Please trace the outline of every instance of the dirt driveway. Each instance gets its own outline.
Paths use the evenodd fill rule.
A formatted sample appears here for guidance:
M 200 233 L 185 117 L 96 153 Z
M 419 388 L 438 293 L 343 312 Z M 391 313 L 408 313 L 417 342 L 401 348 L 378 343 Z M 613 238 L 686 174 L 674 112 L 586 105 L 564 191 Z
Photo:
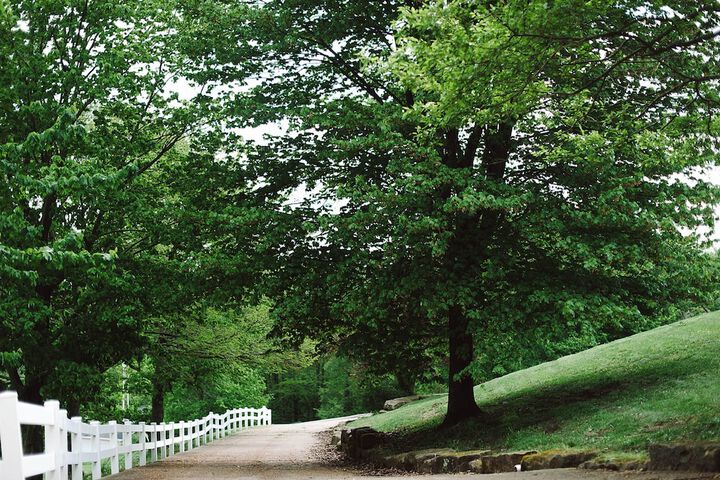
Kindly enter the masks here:
M 318 433 L 330 429 L 344 419 L 334 419 L 297 424 L 263 427 L 237 434 L 196 449 L 141 468 L 135 468 L 111 477 L 115 480 L 216 480 L 267 479 L 277 480 L 290 479 L 343 479 L 370 478 L 361 473 L 327 465 L 315 453 L 320 450 Z M 402 480 L 411 480 L 415 478 L 427 480 L 439 480 L 473 478 L 488 480 L 676 480 L 713 478 L 713 475 L 648 473 L 636 474 L 580 471 L 573 469 L 488 475 L 471 475 L 467 474 L 451 475 L 384 477 Z

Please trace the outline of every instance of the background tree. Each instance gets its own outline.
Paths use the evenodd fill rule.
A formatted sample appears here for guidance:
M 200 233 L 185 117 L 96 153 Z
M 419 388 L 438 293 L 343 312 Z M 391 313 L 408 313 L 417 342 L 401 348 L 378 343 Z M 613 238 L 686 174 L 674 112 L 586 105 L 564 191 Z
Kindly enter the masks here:
M 713 260 L 700 250 L 710 245 L 701 231 L 706 226 L 713 228 L 718 189 L 708 181 L 707 170 L 716 164 L 717 63 L 699 60 L 716 47 L 718 14 L 712 2 L 677 5 L 659 1 L 649 5 L 631 1 L 618 4 L 603 2 L 589 6 L 568 2 L 469 6 L 461 2 L 431 2 L 423 9 L 408 12 L 400 48 L 393 60 L 393 69 L 418 96 L 411 115 L 434 132 L 437 127 L 458 128 L 469 137 L 479 124 L 486 134 L 512 124 L 506 158 L 495 166 L 502 169 L 502 177 L 459 189 L 452 206 L 479 218 L 498 217 L 496 238 L 482 246 L 491 256 L 477 274 L 487 278 L 477 286 L 488 295 L 474 314 L 482 348 L 477 366 L 486 375 L 502 364 L 503 350 L 544 361 L 672 320 L 707 301 L 717 272 Z
M 148 218 L 155 219 L 156 230 L 167 224 L 156 217 L 169 192 L 162 185 L 143 180 L 167 158 L 186 158 L 178 148 L 181 140 L 198 132 L 200 123 L 214 119 L 206 98 L 198 94 L 192 102 L 183 102 L 165 86 L 180 74 L 182 63 L 172 32 L 172 6 L 166 2 L 117 2 L 95 0 L 58 2 L 44 1 L 3 2 L 0 84 L 0 253 L 1 297 L 0 352 L 12 386 L 23 401 L 40 402 L 49 395 L 61 398 L 74 415 L 86 394 L 91 395 L 99 373 L 131 356 L 141 341 L 142 326 L 154 304 L 141 280 L 143 259 L 164 254 L 148 226 Z
M 476 353 L 472 339 L 487 346 L 498 333 L 530 336 L 548 356 L 553 338 L 568 337 L 567 350 L 622 336 L 674 317 L 689 305 L 704 302 L 709 276 L 697 237 L 679 232 L 711 224 L 718 191 L 693 172 L 714 162 L 715 63 L 703 59 L 715 58 L 717 21 L 712 1 L 669 6 L 664 2 L 554 2 L 551 7 L 542 2 L 427 2 L 408 1 L 342 2 L 294 0 L 269 2 L 227 10 L 227 18 L 204 32 L 204 54 L 216 58 L 242 57 L 233 71 L 225 61 L 215 75 L 256 86 L 236 99 L 237 127 L 274 122 L 287 126 L 287 133 L 269 138 L 249 156 L 248 175 L 259 180 L 253 194 L 275 217 L 278 227 L 268 238 L 266 292 L 273 297 L 280 331 L 318 338 L 328 346 L 364 337 L 364 354 L 390 370 L 403 359 L 410 365 L 442 336 L 448 339 L 449 399 L 446 424 L 479 413 L 473 397 L 472 360 L 493 350 Z M 399 346 L 402 335 L 409 339 L 394 356 L 383 353 L 388 345 Z M 694 182 L 676 181 L 679 172 L 693 177 Z M 392 30 L 399 18 L 400 35 Z
M 267 405 L 269 398 L 266 392 L 265 378 L 270 375 L 301 368 L 309 363 L 309 351 L 284 350 L 278 339 L 269 339 L 268 335 L 273 326 L 268 314 L 269 305 L 262 305 L 237 311 L 202 308 L 188 319 L 166 318 L 156 326 L 156 330 L 148 332 L 151 337 L 148 347 L 148 357 L 151 363 L 152 406 L 151 421 L 161 422 L 170 419 L 194 418 L 204 416 L 208 411 L 221 412 L 241 405 L 245 407 L 259 407 Z

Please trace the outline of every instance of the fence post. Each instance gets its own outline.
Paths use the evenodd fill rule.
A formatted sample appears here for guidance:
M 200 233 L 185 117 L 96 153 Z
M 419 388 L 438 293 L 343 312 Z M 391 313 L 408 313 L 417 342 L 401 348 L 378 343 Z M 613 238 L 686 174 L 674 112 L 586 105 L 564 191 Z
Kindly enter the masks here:
M 195 424 L 196 422 L 196 447 L 200 447 L 202 443 L 202 433 L 203 431 L 202 426 L 201 419 L 196 419 Z
M 174 456 L 175 454 L 175 438 L 176 440 L 175 433 L 176 426 L 175 422 L 171 422 L 170 425 L 170 435 L 169 433 L 170 441 L 169 452 L 169 456 Z
M 146 422 L 139 422 L 140 428 L 140 432 L 139 441 L 140 445 L 139 456 L 139 466 L 145 466 L 147 462 L 146 437 Z
M 74 425 L 76 432 L 71 434 L 71 446 L 72 452 L 78 456 L 77 462 L 71 466 L 71 480 L 83 480 L 83 466 L 82 459 L 78 457 L 82 456 L 82 417 L 78 416 L 70 419 L 70 423 Z
M 186 424 L 185 420 L 180 422 L 179 435 L 179 453 L 181 453 L 185 452 L 185 445 L 186 437 L 185 432 Z
M 167 425 L 165 422 L 161 422 L 158 427 L 162 445 L 160 449 L 160 459 L 165 459 L 167 456 Z
M 18 413 L 18 400 L 17 393 L 12 391 L 9 391 L 0 393 L 0 441 L 2 444 L 3 476 L 3 480 L 24 480 L 24 476 L 22 467 L 23 459 L 22 439 Z
M 63 409 L 59 409 L 60 448 L 59 452 L 60 456 L 60 475 L 63 480 L 68 480 L 68 473 L 69 465 L 66 460 L 68 449 L 68 427 L 69 419 L 67 415 L 67 410 Z
M 192 420 L 189 425 L 188 430 L 189 434 L 188 451 L 193 449 L 194 447 L 194 439 L 196 431 L 195 429 L 196 421 L 197 420 Z
M 151 455 L 150 462 L 156 462 L 158 458 L 157 443 L 158 439 L 157 434 L 157 422 L 152 422 L 150 427 L 151 439 L 152 446 L 151 449 Z
M 64 463 L 64 456 L 60 453 L 61 445 L 59 402 L 56 400 L 49 400 L 44 403 L 44 409 L 52 411 L 53 425 L 44 425 L 44 450 L 46 454 L 50 454 L 53 458 L 53 469 L 44 476 L 48 480 L 61 480 L 61 463 Z
M 167 457 L 166 443 L 167 435 L 166 426 L 165 422 L 161 422 L 158 426 L 158 432 L 159 442 L 162 446 L 160 448 L 159 453 L 159 457 L 161 460 Z
M 210 433 L 209 434 L 210 441 L 214 441 L 213 435 L 214 437 L 214 416 L 213 412 L 210 412 L 207 418 L 206 422 L 208 426 L 206 431 Z M 206 435 L 206 444 L 209 443 Z
M 125 430 L 123 433 L 123 449 L 125 450 L 124 459 L 124 469 L 129 470 L 133 468 L 133 454 L 132 450 L 133 440 L 131 425 L 131 422 L 128 420 L 124 420 L 124 426 Z
M 116 421 L 109 421 L 108 424 L 111 428 L 110 439 L 110 448 L 114 451 L 110 458 L 111 470 L 111 474 L 115 474 L 119 473 L 119 460 L 118 437 L 118 429 Z
M 197 435 L 196 442 L 196 447 L 200 447 L 202 444 L 202 437 L 203 433 L 202 420 L 200 419 L 196 419 L 196 431 Z
M 94 455 L 92 463 L 92 479 L 95 480 L 100 479 L 102 474 L 101 470 L 100 449 L 101 449 L 99 427 L 99 421 L 91 421 L 90 424 L 92 427 L 91 448 Z

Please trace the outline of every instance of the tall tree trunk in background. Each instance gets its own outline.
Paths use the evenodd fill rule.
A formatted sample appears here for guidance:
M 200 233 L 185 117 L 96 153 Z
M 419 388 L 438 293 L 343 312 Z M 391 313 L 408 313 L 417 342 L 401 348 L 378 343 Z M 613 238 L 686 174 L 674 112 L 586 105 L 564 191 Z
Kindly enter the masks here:
M 469 323 L 461 305 L 453 304 L 448 308 L 447 319 L 447 332 L 449 352 L 448 391 L 448 408 L 443 425 L 448 426 L 481 413 L 474 399 L 473 380 L 467 369 L 472 362 L 474 354 L 472 334 L 468 331 Z M 454 221 L 453 235 L 446 250 L 446 262 L 444 266 L 453 282 L 459 282 L 472 268 L 472 263 L 477 261 L 478 253 L 474 247 L 476 229 L 478 222 L 478 214 L 474 213 L 468 214 L 458 213 Z M 476 151 L 479 143 L 481 127 L 477 126 L 473 131 L 463 152 L 460 142 L 460 135 L 458 129 L 449 129 L 444 132 L 444 146 L 441 156 L 445 165 L 451 168 L 467 170 L 467 174 L 471 176 Z M 441 194 L 443 199 L 448 199 L 454 192 L 449 187 Z
M 80 415 L 80 411 L 81 403 L 79 399 L 75 398 L 70 398 L 67 403 L 67 413 L 69 418 L 75 417 Z
M 466 371 L 473 361 L 474 355 L 473 337 L 468 319 L 461 305 L 454 304 L 448 310 L 449 371 L 448 408 L 443 425 L 448 426 L 482 413 L 475 401 L 472 376 Z M 474 167 L 476 155 L 482 141 L 481 165 L 485 179 L 499 183 L 504 182 L 504 176 L 511 149 L 513 122 L 504 122 L 496 125 L 477 126 L 472 129 L 463 151 L 460 145 L 458 130 L 453 129 L 447 130 L 443 159 L 445 164 L 454 168 L 467 169 L 470 173 Z M 463 278 L 466 273 L 476 271 L 483 259 L 487 248 L 496 232 L 502 216 L 502 212 L 490 210 L 481 210 L 475 213 L 467 215 L 459 214 L 455 224 L 454 235 L 448 247 L 449 268 L 457 278 Z
M 473 388 L 474 384 L 472 377 L 466 370 L 472 362 L 474 350 L 472 334 L 468 331 L 469 321 L 459 306 L 454 306 L 449 309 L 448 316 L 449 362 L 449 372 L 448 409 L 443 424 L 447 426 L 474 416 L 480 415 L 481 411 L 475 401 Z
M 159 374 L 155 373 L 153 380 L 152 409 L 151 412 L 151 421 L 158 423 L 162 423 L 164 420 L 164 404 L 165 386 Z

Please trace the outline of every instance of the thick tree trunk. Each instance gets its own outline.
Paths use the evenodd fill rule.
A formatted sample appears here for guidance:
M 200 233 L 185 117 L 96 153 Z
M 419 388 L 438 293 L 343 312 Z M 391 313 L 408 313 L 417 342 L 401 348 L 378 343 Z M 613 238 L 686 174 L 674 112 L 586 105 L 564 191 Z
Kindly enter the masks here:
M 154 379 L 151 412 L 151 421 L 158 423 L 162 423 L 164 420 L 164 401 L 165 387 L 162 381 L 156 375 Z
M 452 425 L 468 418 L 482 414 L 474 399 L 472 376 L 466 371 L 473 359 L 474 353 L 473 338 L 469 328 L 469 322 L 461 306 L 456 304 L 450 307 L 448 313 L 449 365 L 449 380 L 448 409 L 443 425 Z M 507 122 L 496 125 L 478 125 L 472 128 L 466 142 L 464 152 L 460 145 L 460 136 L 457 129 L 450 129 L 444 132 L 445 138 L 444 150 L 442 156 L 445 164 L 453 168 L 473 169 L 479 149 L 482 143 L 482 152 L 481 157 L 485 178 L 500 183 L 504 181 L 505 171 L 510 154 L 513 122 Z M 447 257 L 448 261 L 447 267 L 456 279 L 463 279 L 470 275 L 475 275 L 488 244 L 497 229 L 501 213 L 490 211 L 480 211 L 467 215 L 459 214 L 455 221 L 454 235 L 448 247 Z M 450 190 L 442 195 L 450 195 Z
M 80 409 L 81 405 L 80 400 L 76 398 L 68 399 L 67 406 L 68 417 L 71 418 L 80 415 Z
M 480 415 L 481 411 L 475 402 L 472 377 L 466 370 L 471 364 L 473 357 L 473 341 L 472 336 L 468 331 L 469 323 L 467 318 L 458 306 L 454 306 L 449 309 L 448 316 L 449 362 L 449 379 L 448 408 L 443 425 L 448 426 L 469 418 Z

